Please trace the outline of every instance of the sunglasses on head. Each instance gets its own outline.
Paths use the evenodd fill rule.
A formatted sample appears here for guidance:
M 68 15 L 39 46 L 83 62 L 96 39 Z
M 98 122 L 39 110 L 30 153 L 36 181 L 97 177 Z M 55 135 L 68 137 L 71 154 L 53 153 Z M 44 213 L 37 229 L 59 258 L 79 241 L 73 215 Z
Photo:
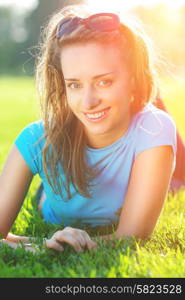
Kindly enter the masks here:
M 74 17 L 67 17 L 60 22 L 57 28 L 56 34 L 56 38 L 59 39 L 63 36 L 69 34 L 75 30 L 78 26 L 78 25 L 83 24 L 85 27 L 94 31 L 98 31 L 107 32 L 112 31 L 118 29 L 120 25 L 120 21 L 118 16 L 116 14 L 110 13 L 97 13 L 99 14 L 94 14 L 86 18 Z

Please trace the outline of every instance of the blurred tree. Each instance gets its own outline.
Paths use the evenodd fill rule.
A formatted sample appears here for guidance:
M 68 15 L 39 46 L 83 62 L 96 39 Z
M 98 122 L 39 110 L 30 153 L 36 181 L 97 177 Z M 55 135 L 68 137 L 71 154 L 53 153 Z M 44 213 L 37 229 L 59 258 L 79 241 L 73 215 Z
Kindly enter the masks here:
M 14 17 L 13 13 L 11 9 L 7 7 L 2 7 L 0 10 L 0 74 L 6 74 L 13 71 L 12 70 L 12 69 L 16 69 L 15 73 L 19 67 L 19 57 L 16 50 L 19 46 L 15 40 L 13 39 Z M 15 58 L 15 54 L 16 56 L 16 61 Z
M 25 25 L 27 32 L 27 39 L 25 42 L 24 47 L 26 50 L 26 59 L 25 68 L 29 75 L 33 75 L 34 73 L 34 65 L 35 61 L 34 56 L 34 47 L 38 44 L 38 40 L 40 35 L 41 29 L 50 14 L 54 12 L 58 7 L 58 0 L 47 1 L 43 0 L 39 0 L 38 5 L 29 15 L 26 19 L 25 21 Z
M 11 9 L 11 7 L 0 7 L 0 53 L 1 57 L 0 66 L 0 74 L 6 74 L 30 76 L 34 75 L 34 66 L 35 62 L 34 53 L 35 52 L 34 48 L 38 43 L 39 38 L 43 25 L 48 21 L 48 16 L 58 9 L 71 4 L 75 4 L 83 2 L 83 0 L 51 0 L 39 0 L 38 5 L 35 9 L 30 12 L 23 15 L 17 15 L 14 10 Z
M 42 29 L 42 28 L 48 20 L 48 17 L 51 15 L 60 8 L 61 8 L 67 5 L 80 3 L 84 1 L 80 0 L 51 0 L 53 1 L 47 0 L 39 0 L 38 6 L 35 9 L 29 16 L 26 20 L 26 26 L 28 34 L 28 37 L 26 45 L 27 49 L 31 49 L 33 46 L 33 57 L 28 60 L 27 62 L 27 66 L 33 75 L 34 71 L 34 63 L 33 65 L 34 59 L 34 46 L 38 44 L 38 42 Z

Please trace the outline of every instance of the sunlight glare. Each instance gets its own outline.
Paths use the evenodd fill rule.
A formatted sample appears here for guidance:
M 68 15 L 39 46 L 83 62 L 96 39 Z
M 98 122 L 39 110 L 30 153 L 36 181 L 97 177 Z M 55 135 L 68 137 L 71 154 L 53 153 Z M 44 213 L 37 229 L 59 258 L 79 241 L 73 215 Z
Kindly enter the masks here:
M 168 8 L 173 9 L 177 9 L 183 5 L 185 5 L 185 0 L 149 0 L 132 0 L 128 1 L 118 0 L 111 1 L 113 0 L 86 0 L 86 4 L 87 2 L 90 6 L 92 10 L 101 11 L 105 11 L 105 8 L 107 12 L 110 11 L 116 11 L 114 12 L 123 11 L 127 11 L 132 9 L 137 6 L 154 6 L 159 4 L 163 4 L 167 6 Z

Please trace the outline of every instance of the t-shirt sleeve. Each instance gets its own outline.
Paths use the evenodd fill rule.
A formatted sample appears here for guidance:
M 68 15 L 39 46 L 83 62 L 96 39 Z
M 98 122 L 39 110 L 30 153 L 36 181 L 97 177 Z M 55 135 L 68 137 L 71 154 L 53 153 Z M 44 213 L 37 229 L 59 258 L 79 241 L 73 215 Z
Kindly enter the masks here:
M 163 111 L 155 109 L 157 111 L 144 113 L 138 125 L 137 132 L 137 141 L 136 146 L 135 157 L 140 153 L 143 151 L 157 146 L 168 145 L 172 147 L 174 154 L 174 163 L 175 165 L 175 160 L 177 148 L 176 133 L 176 126 L 173 120 L 169 114 Z
M 25 127 L 19 134 L 15 140 L 14 143 L 18 149 L 26 163 L 30 169 L 34 176 L 38 173 L 40 173 L 42 166 L 41 167 L 42 161 L 42 148 L 43 144 L 42 140 L 43 132 L 43 126 L 42 121 L 39 121 L 32 123 Z

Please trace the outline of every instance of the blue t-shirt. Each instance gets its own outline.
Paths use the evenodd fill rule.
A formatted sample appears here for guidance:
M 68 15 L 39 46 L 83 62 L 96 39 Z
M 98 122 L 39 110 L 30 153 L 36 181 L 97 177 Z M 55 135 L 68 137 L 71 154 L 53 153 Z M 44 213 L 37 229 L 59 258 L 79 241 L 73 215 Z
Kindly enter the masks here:
M 111 145 L 98 149 L 86 147 L 87 162 L 89 166 L 96 166 L 98 169 L 98 175 L 92 183 L 91 194 L 91 198 L 86 198 L 78 193 L 71 186 L 72 198 L 66 201 L 65 197 L 66 193 L 64 189 L 63 196 L 54 194 L 47 180 L 43 170 L 42 159 L 42 151 L 45 140 L 43 137 L 44 133 L 44 126 L 42 120 L 37 121 L 30 124 L 22 130 L 15 141 L 16 145 L 33 174 L 39 174 L 44 186 L 44 190 L 46 194 L 46 199 L 42 208 L 42 213 L 45 221 L 55 224 L 62 224 L 66 226 L 72 225 L 76 223 L 83 225 L 98 226 L 104 226 L 118 221 L 118 213 L 123 205 L 128 186 L 132 166 L 135 159 L 139 153 L 150 148 L 163 145 L 171 145 L 174 152 L 174 170 L 175 168 L 176 144 L 176 126 L 169 114 L 157 108 L 153 104 L 148 103 L 143 110 L 133 116 L 130 125 L 125 134 Z M 61 167 L 61 175 L 64 179 L 64 175 Z

